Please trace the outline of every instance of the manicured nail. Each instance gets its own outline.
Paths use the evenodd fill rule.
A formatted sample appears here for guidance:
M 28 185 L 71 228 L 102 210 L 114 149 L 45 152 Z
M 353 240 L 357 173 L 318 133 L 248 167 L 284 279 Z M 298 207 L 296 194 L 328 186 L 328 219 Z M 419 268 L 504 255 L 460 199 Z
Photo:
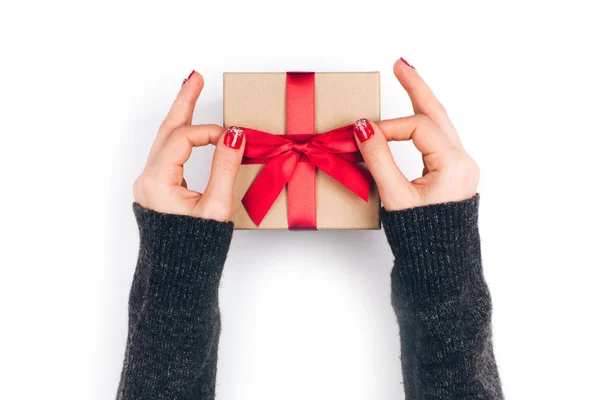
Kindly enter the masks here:
M 195 72 L 195 70 L 192 70 L 191 72 L 186 79 L 184 79 L 181 86 L 183 86 L 192 76 Z
M 407 60 L 402 57 L 399 59 L 406 65 L 413 69 L 415 69 L 414 66 L 407 62 Z
M 224 144 L 229 147 L 235 149 L 239 149 L 241 146 L 243 140 L 244 134 L 242 129 L 234 126 L 230 126 L 227 130 L 224 137 Z
M 372 125 L 368 120 L 363 118 L 358 120 L 354 124 L 354 132 L 357 136 L 361 142 L 364 142 L 370 138 L 374 135 L 374 131 Z

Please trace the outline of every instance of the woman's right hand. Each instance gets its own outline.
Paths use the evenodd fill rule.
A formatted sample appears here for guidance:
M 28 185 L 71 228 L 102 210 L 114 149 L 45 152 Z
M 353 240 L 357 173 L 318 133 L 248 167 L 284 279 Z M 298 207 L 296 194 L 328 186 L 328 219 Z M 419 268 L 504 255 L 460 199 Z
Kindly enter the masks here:
M 225 131 L 222 127 L 215 125 L 191 125 L 195 105 L 204 85 L 203 77 L 193 70 L 189 77 L 185 81 L 166 118 L 160 127 L 155 141 L 150 151 L 146 166 L 135 182 L 133 188 L 135 201 L 143 207 L 162 213 L 184 215 L 220 221 L 228 221 L 231 213 L 234 183 L 241 163 L 245 145 L 244 133 L 239 129 L 232 127 Z M 188 189 L 183 175 L 185 162 L 190 158 L 193 147 L 204 146 L 211 144 L 216 146 L 214 154 L 209 182 L 204 194 Z
M 407 117 L 387 120 L 376 123 L 361 119 L 354 124 L 357 141 L 364 160 L 376 182 L 383 206 L 388 211 L 399 210 L 428 205 L 469 199 L 476 194 L 479 178 L 479 168 L 470 156 L 465 152 L 458 135 L 444 108 L 418 73 L 403 58 L 394 64 L 394 72 L 397 78 L 408 94 L 412 102 L 415 115 Z M 423 176 L 412 181 L 408 181 L 396 165 L 387 142 L 412 140 L 418 150 L 422 153 L 424 165 Z

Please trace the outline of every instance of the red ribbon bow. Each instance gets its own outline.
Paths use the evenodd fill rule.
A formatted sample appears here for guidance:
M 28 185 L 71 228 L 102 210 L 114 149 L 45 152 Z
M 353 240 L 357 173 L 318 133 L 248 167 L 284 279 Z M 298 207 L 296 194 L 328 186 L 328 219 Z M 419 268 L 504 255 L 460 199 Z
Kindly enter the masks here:
M 293 176 L 300 163 L 308 162 L 319 168 L 365 201 L 368 201 L 371 181 L 371 176 L 367 169 L 355 164 L 363 161 L 354 138 L 353 126 L 349 125 L 323 134 L 309 134 L 275 135 L 247 128 L 242 128 L 246 138 L 246 143 L 243 164 L 266 164 L 241 200 L 254 224 L 259 225 L 283 189 Z M 315 210 L 315 191 L 309 189 L 299 196 L 297 191 L 295 197 L 287 200 L 295 202 L 294 210 Z M 301 228 L 317 224 L 313 221 L 306 222 L 304 215 L 291 215 L 288 209 L 288 224 L 290 228 Z

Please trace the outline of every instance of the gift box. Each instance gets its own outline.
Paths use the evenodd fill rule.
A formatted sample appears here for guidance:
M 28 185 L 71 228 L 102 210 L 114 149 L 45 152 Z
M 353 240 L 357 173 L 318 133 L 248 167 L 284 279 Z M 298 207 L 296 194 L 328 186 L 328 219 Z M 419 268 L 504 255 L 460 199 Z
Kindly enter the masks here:
M 291 73 L 223 73 L 223 122 L 226 127 L 236 126 L 243 130 L 246 138 L 245 156 L 235 184 L 231 219 L 237 229 L 380 229 L 379 213 L 380 202 L 375 185 L 362 160 L 353 137 L 352 124 L 361 117 L 376 121 L 380 118 L 379 72 L 333 73 L 317 73 L 295 72 Z

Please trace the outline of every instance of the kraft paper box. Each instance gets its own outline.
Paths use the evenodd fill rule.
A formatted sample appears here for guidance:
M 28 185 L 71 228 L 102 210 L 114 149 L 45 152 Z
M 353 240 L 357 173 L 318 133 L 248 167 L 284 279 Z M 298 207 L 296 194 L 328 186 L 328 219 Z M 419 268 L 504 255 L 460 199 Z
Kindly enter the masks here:
M 223 120 L 225 127 L 234 126 L 245 127 L 275 134 L 286 134 L 286 73 L 223 73 Z M 314 78 L 315 133 L 319 134 L 353 123 L 360 117 L 375 121 L 380 120 L 380 85 L 378 72 L 358 72 L 356 73 L 315 73 Z M 375 184 L 371 183 L 368 202 L 360 198 L 348 189 L 317 168 L 316 189 L 316 213 L 317 229 L 380 229 L 379 213 L 380 203 Z M 258 227 L 252 220 L 241 202 L 245 194 L 265 164 L 245 164 L 240 167 L 234 190 L 233 208 L 231 219 L 236 229 L 288 229 L 287 200 L 287 189 L 283 190 Z

